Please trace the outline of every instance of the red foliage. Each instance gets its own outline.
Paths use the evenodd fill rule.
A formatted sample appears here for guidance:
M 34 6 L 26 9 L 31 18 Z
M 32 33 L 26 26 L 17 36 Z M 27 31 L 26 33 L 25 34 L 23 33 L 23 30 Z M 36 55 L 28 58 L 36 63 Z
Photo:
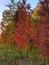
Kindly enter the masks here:
M 36 44 L 37 38 L 36 29 L 33 22 L 31 25 L 31 12 L 27 12 L 27 6 L 24 5 L 23 7 L 23 2 L 18 8 L 18 14 L 19 20 L 20 21 L 16 22 L 16 26 L 18 26 L 18 28 L 15 27 L 13 38 L 14 41 L 17 42 L 19 47 L 30 45 L 31 45 L 31 42 L 33 46 L 35 42 Z M 36 49 L 38 46 L 35 45 Z M 29 40 L 32 39 L 32 41 Z
M 40 7 L 41 11 L 37 12 L 40 13 L 38 15 L 39 16 L 39 19 L 38 19 L 37 29 L 38 29 L 38 34 L 40 34 L 38 35 L 38 40 L 39 40 L 40 47 L 42 50 L 43 51 L 43 54 L 46 57 L 48 61 L 49 60 L 49 24 L 48 23 L 49 23 L 49 20 L 48 17 L 49 17 L 49 15 L 48 15 L 48 10 L 49 10 L 49 8 L 47 7 L 47 5 L 44 5 L 46 3 L 47 4 L 46 2 L 43 2 L 43 6 L 42 3 L 41 4 L 43 7 Z M 47 1 L 47 0 L 44 0 Z M 48 10 L 47 9 L 48 9 Z

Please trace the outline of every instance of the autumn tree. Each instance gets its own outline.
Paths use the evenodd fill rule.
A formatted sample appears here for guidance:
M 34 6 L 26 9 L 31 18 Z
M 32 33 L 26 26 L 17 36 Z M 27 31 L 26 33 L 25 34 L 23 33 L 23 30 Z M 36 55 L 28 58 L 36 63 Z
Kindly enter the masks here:
M 30 46 L 36 45 L 35 46 L 37 49 L 38 47 L 39 46 L 35 44 L 37 43 L 38 44 L 36 40 L 37 40 L 36 33 L 36 26 L 35 28 L 32 18 L 32 14 L 31 16 L 32 13 L 30 9 L 30 5 L 28 5 L 30 4 L 26 5 L 26 1 L 24 0 L 22 0 L 22 4 L 21 2 L 19 2 L 18 7 L 18 20 L 14 22 L 17 22 L 15 23 L 15 27 L 13 36 L 13 40 L 17 43 L 18 47 L 23 47 L 31 45 Z
M 40 0 L 40 2 L 38 6 L 40 8 L 38 12 L 38 16 L 39 16 L 37 27 L 38 27 L 38 35 L 39 33 L 38 37 L 39 36 L 38 40 L 40 45 L 41 50 L 42 48 L 43 53 L 47 60 L 48 59 L 49 61 L 49 26 L 48 28 L 49 22 L 49 0 Z
M 11 38 L 13 33 L 14 27 L 14 16 L 17 9 L 17 7 L 15 1 L 16 0 L 10 0 L 10 4 L 9 2 L 8 5 L 5 5 L 10 9 L 5 10 L 2 15 L 3 15 L 2 22 L 1 21 L 2 28 L 2 32 L 1 37 L 2 35 L 2 41 L 4 44 L 2 45 L 11 45 L 13 42 Z

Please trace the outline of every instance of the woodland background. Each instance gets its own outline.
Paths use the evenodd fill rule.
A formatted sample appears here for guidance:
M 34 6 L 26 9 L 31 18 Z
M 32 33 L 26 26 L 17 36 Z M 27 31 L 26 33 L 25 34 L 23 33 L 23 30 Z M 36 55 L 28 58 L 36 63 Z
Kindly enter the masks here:
M 31 10 L 30 4 L 26 4 L 26 0 L 22 0 L 22 3 L 21 1 L 17 2 L 17 3 L 16 5 L 15 0 L 10 0 L 11 3 L 7 4 L 9 5 L 5 5 L 10 9 L 4 11 L 2 14 L 3 14 L 2 23 L 1 21 L 1 26 L 2 32 L 0 36 L 0 65 L 49 65 L 49 0 L 39 0 L 39 2 L 37 6 L 34 10 L 32 8 Z

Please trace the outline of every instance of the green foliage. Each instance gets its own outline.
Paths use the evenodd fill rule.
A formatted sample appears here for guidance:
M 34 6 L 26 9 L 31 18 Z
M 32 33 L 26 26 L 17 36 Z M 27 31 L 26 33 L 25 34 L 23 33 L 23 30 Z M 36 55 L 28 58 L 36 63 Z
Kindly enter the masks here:
M 33 15 L 32 14 L 31 24 L 34 24 L 36 26 L 38 21 L 38 17 Z
M 6 25 L 5 32 L 6 37 L 4 38 L 5 40 L 3 41 L 6 41 L 6 44 L 10 45 L 15 42 L 12 41 L 12 37 L 14 28 L 14 23 L 15 22 L 11 21 L 10 22 L 8 25 L 7 27 Z M 4 42 L 4 44 L 5 44 L 5 43 Z
M 12 20 L 13 20 L 14 16 L 16 12 L 17 7 L 15 1 L 16 0 L 10 0 L 10 4 L 9 2 L 6 6 L 8 7 L 8 9 L 3 11 L 2 16 L 3 16 L 2 21 L 4 22 L 8 22 Z
M 15 65 L 17 61 L 20 56 L 19 52 L 16 53 L 16 51 L 11 49 L 12 48 L 6 47 L 0 47 L 0 65 L 12 65 L 10 64 Z
M 39 64 L 38 65 L 42 64 L 46 64 L 45 60 L 41 53 L 41 50 L 39 49 L 32 48 L 32 49 L 31 53 L 29 48 L 26 54 L 23 50 L 22 52 L 22 49 L 16 50 L 18 49 L 14 50 L 16 49 L 12 49 L 8 46 L 4 47 L 6 46 L 0 46 L 0 65 L 12 65 L 10 64 L 15 65 L 33 65 L 31 64 L 35 65 Z M 31 56 L 28 55 L 29 53 L 30 55 Z
M 38 20 L 37 16 L 33 16 L 32 21 L 36 24 Z
M 33 47 L 31 50 L 31 47 L 30 47 L 27 52 L 27 53 L 29 56 L 29 58 L 34 62 L 32 63 L 37 63 L 35 62 L 39 63 L 43 63 L 44 62 L 44 58 L 42 54 L 42 52 L 39 48 L 37 49 Z
M 14 13 L 15 12 L 17 7 L 16 6 L 15 0 L 11 0 L 9 1 L 11 2 L 6 5 L 9 9 L 11 13 L 13 12 Z
M 5 10 L 2 14 L 3 18 L 2 19 L 3 22 L 8 22 L 10 19 L 10 10 Z

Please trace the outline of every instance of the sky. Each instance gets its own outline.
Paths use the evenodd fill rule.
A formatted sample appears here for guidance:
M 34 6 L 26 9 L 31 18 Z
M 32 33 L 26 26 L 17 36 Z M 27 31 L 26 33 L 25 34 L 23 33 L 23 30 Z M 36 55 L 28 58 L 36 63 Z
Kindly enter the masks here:
M 9 8 L 6 6 L 9 2 L 10 4 L 10 0 L 0 0 L 0 22 L 2 18 L 2 12 L 7 9 Z M 34 9 L 37 5 L 39 1 L 40 0 L 27 0 L 27 3 L 30 3 L 32 9 Z M 20 0 L 15 0 L 17 2 Z

